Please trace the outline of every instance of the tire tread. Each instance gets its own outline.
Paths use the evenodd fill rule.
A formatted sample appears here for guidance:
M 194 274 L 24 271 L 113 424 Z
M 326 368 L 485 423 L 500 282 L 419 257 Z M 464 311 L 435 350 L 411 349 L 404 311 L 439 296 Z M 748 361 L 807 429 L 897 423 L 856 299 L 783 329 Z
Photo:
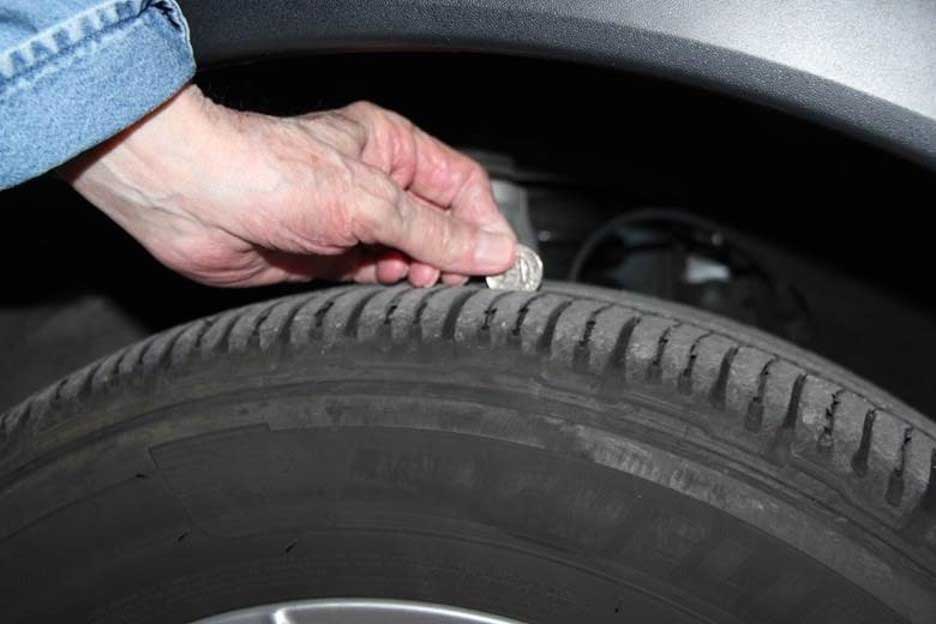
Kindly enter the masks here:
M 801 366 L 782 355 L 739 341 L 736 337 L 693 323 L 692 319 L 652 313 L 626 305 L 555 292 L 523 293 L 499 292 L 474 287 L 417 289 L 400 287 L 343 287 L 253 305 L 176 327 L 84 367 L 0 415 L 0 458 L 12 448 L 27 448 L 31 439 L 78 412 L 68 406 L 137 379 L 160 375 L 198 359 L 224 357 L 254 349 L 265 351 L 278 344 L 292 349 L 329 348 L 341 341 L 388 340 L 398 344 L 414 338 L 426 343 L 447 342 L 466 347 L 505 346 L 564 365 L 579 372 L 618 379 L 647 393 L 662 393 L 700 411 L 726 414 L 725 435 L 730 442 L 777 462 L 803 462 L 836 487 L 846 478 L 865 494 L 864 503 L 903 522 L 923 505 L 936 506 L 936 446 L 932 436 L 854 388 Z

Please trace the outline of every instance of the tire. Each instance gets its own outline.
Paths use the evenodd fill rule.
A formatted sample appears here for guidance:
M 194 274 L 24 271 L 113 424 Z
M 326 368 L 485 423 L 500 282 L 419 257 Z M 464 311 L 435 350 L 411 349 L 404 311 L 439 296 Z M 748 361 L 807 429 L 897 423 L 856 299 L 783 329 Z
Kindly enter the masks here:
M 837 367 L 759 332 L 685 308 L 607 290 L 553 284 L 536 294 L 468 288 L 345 287 L 254 305 L 167 331 L 81 370 L 5 414 L 0 421 L 0 610 L 3 622 L 182 623 L 252 605 L 321 597 L 385 597 L 449 604 L 535 623 L 582 622 L 936 622 L 936 488 L 933 484 L 934 424 Z

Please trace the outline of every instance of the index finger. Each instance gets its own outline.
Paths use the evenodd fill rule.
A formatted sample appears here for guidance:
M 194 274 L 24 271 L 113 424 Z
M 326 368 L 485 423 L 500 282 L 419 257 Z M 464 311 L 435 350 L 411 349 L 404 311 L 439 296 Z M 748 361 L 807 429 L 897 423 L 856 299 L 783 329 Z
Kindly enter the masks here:
M 371 105 L 359 104 L 347 108 L 345 112 L 369 128 L 362 155 L 366 163 L 379 168 L 389 175 L 403 188 L 440 208 L 451 210 L 454 216 L 470 224 L 491 232 L 503 234 L 515 238 L 515 234 L 496 204 L 488 175 L 480 164 L 423 131 L 403 116 Z
M 439 209 L 403 190 L 383 174 L 375 171 L 370 177 L 364 171 L 360 178 L 362 192 L 355 195 L 352 201 L 354 216 L 352 220 L 355 235 L 360 242 L 379 243 L 404 252 L 414 260 L 410 270 L 419 272 L 417 265 L 422 263 L 439 270 L 466 275 L 488 275 L 501 272 L 510 267 L 515 258 L 516 242 L 513 236 L 503 232 L 494 232 L 455 216 L 453 212 Z
M 456 217 L 486 230 L 515 237 L 514 232 L 500 210 L 495 200 L 489 176 L 479 163 L 414 126 L 413 133 L 415 165 L 409 187 L 410 191 L 441 207 L 450 209 Z

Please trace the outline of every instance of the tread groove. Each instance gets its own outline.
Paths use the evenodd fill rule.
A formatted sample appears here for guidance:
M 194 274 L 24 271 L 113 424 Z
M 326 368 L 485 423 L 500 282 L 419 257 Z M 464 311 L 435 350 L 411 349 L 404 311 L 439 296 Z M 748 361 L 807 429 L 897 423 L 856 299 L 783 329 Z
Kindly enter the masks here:
M 201 351 L 203 341 L 204 337 L 217 320 L 217 317 L 213 316 L 204 318 L 195 339 L 192 348 L 190 352 L 192 353 Z
M 573 357 L 573 368 L 582 370 L 587 369 L 591 350 L 591 338 L 596 325 L 598 316 L 612 307 L 612 304 L 607 304 L 592 311 L 589 315 L 584 326 L 582 334 L 575 346 Z
M 800 416 L 802 394 L 808 377 L 806 373 L 800 373 L 796 378 L 792 387 L 788 407 L 781 425 L 777 431 L 769 450 L 769 454 L 775 462 L 782 464 L 789 462 L 792 444 L 795 434 L 797 422 Z
M 394 294 L 392 298 L 387 303 L 384 311 L 383 318 L 375 333 L 377 337 L 385 339 L 391 336 L 393 321 L 402 299 L 408 291 L 405 289 L 400 289 L 400 291 Z
M 622 373 L 626 373 L 626 353 L 629 348 L 632 337 L 635 330 L 642 320 L 643 316 L 635 316 L 627 321 L 621 329 L 616 339 L 608 361 L 607 368 L 621 371 Z
M 275 306 L 275 302 L 274 302 L 264 308 L 257 316 L 251 326 L 246 344 L 253 346 L 259 344 L 259 328 L 268 318 Z
M 776 357 L 771 357 L 764 365 L 759 373 L 756 393 L 749 402 L 745 418 L 745 427 L 748 431 L 757 432 L 761 429 L 763 422 L 764 400 L 771 367 L 780 360 Z
M 513 343 L 520 343 L 521 337 L 522 327 L 527 317 L 531 306 L 537 301 L 543 297 L 543 293 L 537 293 L 531 297 L 522 305 L 518 311 L 512 328 L 510 332 L 510 338 Z
M 317 297 L 312 297 L 305 303 L 297 308 L 290 321 L 290 325 L 284 327 L 283 336 L 294 346 L 307 344 L 313 340 L 322 338 L 324 320 L 328 313 L 335 305 L 337 300 L 348 291 L 341 289 L 330 293 L 324 297 L 325 300 L 319 305 L 314 314 L 311 325 L 306 334 L 299 336 L 299 339 L 293 344 L 294 337 L 293 331 L 298 313 L 303 306 L 313 302 Z
M 904 474 L 908 449 L 912 441 L 914 431 L 912 427 L 908 427 L 904 430 L 904 434 L 899 447 L 897 463 L 892 470 L 889 477 L 885 497 L 886 502 L 894 507 L 899 506 L 903 496 L 905 488 L 904 479 Z
M 461 294 L 452 301 L 443 321 L 442 330 L 442 337 L 447 340 L 452 340 L 455 336 L 455 332 L 460 314 L 469 299 L 480 291 L 468 291 Z
M 649 383 L 660 383 L 662 375 L 662 360 L 665 350 L 670 339 L 671 332 L 682 325 L 678 322 L 667 327 L 659 337 L 655 354 L 647 369 L 646 378 Z
M 804 445 L 835 462 L 817 462 L 824 472 L 809 473 L 835 487 L 842 485 L 833 470 L 850 471 L 854 496 L 868 498 L 869 513 L 896 518 L 911 497 L 920 494 L 919 509 L 936 512 L 936 454 L 928 427 L 910 427 L 911 418 L 892 413 L 884 399 L 876 403 L 842 381 L 828 387 L 823 369 L 744 339 L 735 339 L 727 329 L 697 327 L 695 338 L 676 329 L 697 326 L 690 315 L 685 321 L 647 308 L 593 298 L 587 308 L 576 303 L 589 297 L 546 291 L 498 304 L 510 291 L 478 301 L 465 312 L 470 299 L 485 289 L 468 288 L 431 303 L 446 288 L 436 287 L 417 294 L 405 287 L 391 295 L 381 288 L 365 294 L 352 287 L 275 301 L 261 310 L 255 305 L 240 311 L 216 315 L 172 329 L 93 363 L 0 414 L 0 449 L 8 449 L 7 459 L 29 451 L 32 438 L 42 441 L 43 431 L 81 413 L 73 405 L 85 397 L 99 397 L 175 369 L 187 370 L 195 352 L 204 358 L 223 357 L 235 338 L 257 350 L 260 340 L 269 347 L 302 330 L 297 346 L 331 337 L 332 322 L 347 324 L 333 328 L 336 335 L 355 339 L 365 325 L 387 339 L 392 327 L 395 339 L 423 340 L 428 327 L 446 340 L 457 340 L 463 326 L 477 335 L 479 343 L 496 339 L 516 349 L 526 337 L 523 347 L 541 354 L 562 355 L 562 367 L 573 370 L 586 372 L 592 356 L 602 355 L 603 374 L 624 369 L 652 357 L 647 369 L 633 376 L 640 392 L 657 393 L 655 386 L 675 364 L 676 386 L 666 400 L 676 394 L 691 395 L 694 387 L 713 385 L 710 392 L 701 389 L 692 406 L 725 408 L 728 397 L 741 411 L 748 400 L 742 428 L 755 433 L 763 430 L 767 397 L 772 414 L 775 391 L 793 382 L 776 436 L 756 438 L 760 460 L 789 460 L 797 432 L 809 436 Z M 659 333 L 654 353 L 653 338 L 638 342 L 634 333 L 644 319 Z M 811 403 L 835 388 L 827 407 Z M 855 397 L 868 402 L 863 415 L 853 405 Z M 858 422 L 862 422 L 857 449 L 848 457 L 858 435 Z M 709 419 L 712 410 L 691 410 Z M 750 376 L 763 361 L 756 383 Z M 782 470 L 798 468 L 801 457 Z M 682 361 L 670 362 L 677 349 Z M 777 396 L 777 411 L 783 410 L 782 398 Z M 815 415 L 818 434 L 809 419 Z M 895 457 L 890 465 L 880 458 Z M 788 364 L 800 367 L 788 372 Z
M 720 365 L 718 375 L 710 396 L 710 402 L 714 407 L 722 408 L 725 406 L 728 381 L 732 365 L 740 347 L 736 345 L 726 351 Z
M 83 378 L 80 385 L 77 389 L 74 397 L 79 400 L 83 400 L 89 398 L 93 393 L 93 381 L 94 377 L 104 359 L 100 359 L 86 366 Z M 152 341 L 142 352 L 145 353 L 152 345 Z M 82 374 L 80 371 L 76 374 Z
M 556 326 L 562 313 L 574 302 L 571 299 L 560 303 L 550 312 L 542 334 L 537 345 L 537 351 L 544 353 L 550 353 Z
M 372 292 L 368 293 L 355 303 L 349 315 L 345 326 L 342 333 L 345 337 L 352 338 L 356 336 L 358 331 L 358 326 L 362 312 L 367 304 L 381 292 L 380 289 L 374 289 Z
M 936 510 L 936 447 L 930 452 L 930 463 L 927 484 L 921 499 L 920 504 L 921 509 L 928 512 Z
M 142 368 L 143 360 L 145 354 L 151 347 L 155 341 L 155 337 L 151 337 L 145 340 L 145 346 L 144 346 L 136 351 L 134 360 L 130 365 L 128 369 L 130 371 L 135 371 Z M 128 355 L 134 352 L 131 348 L 125 353 Z
M 388 303 L 385 312 L 383 322 L 383 326 L 388 327 L 392 325 L 394 315 L 399 306 L 400 301 L 407 291 L 402 289 L 394 295 Z
M 305 345 L 322 338 L 324 320 L 328 313 L 334 306 L 337 300 L 346 293 L 347 289 L 341 288 L 328 292 L 323 295 L 315 295 L 302 302 L 290 315 L 287 325 L 285 322 L 280 334 L 280 339 L 288 348 L 293 349 Z M 303 321 L 299 315 L 306 306 L 316 304 L 316 300 L 320 300 L 307 327 Z
M 172 355 L 176 350 L 178 342 L 186 332 L 186 328 L 183 326 L 169 331 L 175 331 L 175 335 L 171 336 L 159 357 L 152 366 L 152 371 L 166 371 L 172 369 Z M 103 360 L 98 361 L 96 368 L 102 364 Z M 96 369 L 94 375 L 90 378 L 93 380 L 97 373 Z
M 781 428 L 785 430 L 794 431 L 800 415 L 800 406 L 803 390 L 808 377 L 806 373 L 799 374 L 794 382 L 787 411 L 784 418 Z
M 313 330 L 319 331 L 324 323 L 324 319 L 327 314 L 335 304 L 335 298 L 332 298 L 321 305 L 314 315 L 314 321 Z
M 833 393 L 831 402 L 824 415 L 825 417 L 823 428 L 817 439 L 817 450 L 820 454 L 827 455 L 831 453 L 834 442 L 834 434 L 835 418 L 837 417 L 842 395 L 845 390 L 840 388 Z
M 432 297 L 441 291 L 435 288 L 426 289 L 421 296 L 412 321 L 411 332 L 418 336 L 418 337 L 421 342 L 423 338 L 422 325 L 422 320 L 426 309 Z
M 693 376 L 695 365 L 698 355 L 697 350 L 702 340 L 712 335 L 712 331 L 707 331 L 696 338 L 691 345 L 686 364 L 680 374 L 677 386 L 679 392 L 685 395 L 691 394 L 693 386 Z
M 232 319 L 224 329 L 222 334 L 216 342 L 216 348 L 222 348 L 223 351 L 228 351 L 230 347 L 230 338 L 236 324 L 236 320 Z M 202 358 L 207 355 L 202 351 Z
M 56 405 L 60 403 L 62 398 L 62 391 L 65 385 L 69 378 L 67 377 L 62 378 L 55 384 L 53 393 L 49 402 L 50 407 Z
M 282 345 L 288 343 L 291 329 L 300 310 L 314 299 L 314 297 L 307 297 L 298 301 L 289 311 L 283 321 L 274 339 L 268 346 L 268 348 L 274 344 L 278 343 Z
M 497 295 L 492 299 L 484 310 L 482 324 L 478 331 L 477 338 L 478 345 L 490 344 L 492 339 L 490 330 L 492 321 L 498 310 L 497 306 L 500 301 L 512 293 L 510 291 L 506 291 Z
M 851 464 L 854 472 L 857 476 L 861 477 L 865 476 L 868 471 L 868 462 L 873 435 L 873 428 L 877 413 L 876 409 L 872 408 L 866 413 L 863 425 L 859 446 L 852 458 Z

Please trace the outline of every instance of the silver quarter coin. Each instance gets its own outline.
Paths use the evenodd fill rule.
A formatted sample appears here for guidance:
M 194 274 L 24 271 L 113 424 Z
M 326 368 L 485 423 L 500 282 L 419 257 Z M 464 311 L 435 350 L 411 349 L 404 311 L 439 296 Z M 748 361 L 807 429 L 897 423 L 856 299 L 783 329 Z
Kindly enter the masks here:
M 486 282 L 490 289 L 505 290 L 534 291 L 538 290 L 542 282 L 543 272 L 543 264 L 537 253 L 525 246 L 518 244 L 516 264 L 502 274 L 487 277 Z

